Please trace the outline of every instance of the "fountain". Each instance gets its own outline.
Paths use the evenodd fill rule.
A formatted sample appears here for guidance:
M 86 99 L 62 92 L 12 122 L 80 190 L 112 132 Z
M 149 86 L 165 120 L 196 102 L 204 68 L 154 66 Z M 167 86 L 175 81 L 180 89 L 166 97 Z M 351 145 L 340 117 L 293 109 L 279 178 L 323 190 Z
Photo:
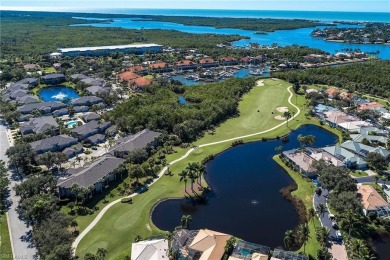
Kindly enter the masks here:
M 60 92 L 57 94 L 52 96 L 52 98 L 59 100 L 63 100 L 67 97 L 69 96 L 63 93 L 64 92 Z
M 44 101 L 58 101 L 69 100 L 74 99 L 79 97 L 79 96 L 75 89 L 66 86 L 60 85 L 58 86 L 52 86 L 43 88 L 38 92 L 38 96 Z

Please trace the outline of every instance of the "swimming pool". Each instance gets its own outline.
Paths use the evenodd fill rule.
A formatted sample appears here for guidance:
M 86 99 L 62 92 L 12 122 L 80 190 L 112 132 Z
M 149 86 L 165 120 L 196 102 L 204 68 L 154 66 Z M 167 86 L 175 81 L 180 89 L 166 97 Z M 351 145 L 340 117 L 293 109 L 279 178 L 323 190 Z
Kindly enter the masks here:
M 79 121 L 70 121 L 66 123 L 67 127 L 70 128 L 74 128 L 72 127 L 77 126 L 78 122 Z

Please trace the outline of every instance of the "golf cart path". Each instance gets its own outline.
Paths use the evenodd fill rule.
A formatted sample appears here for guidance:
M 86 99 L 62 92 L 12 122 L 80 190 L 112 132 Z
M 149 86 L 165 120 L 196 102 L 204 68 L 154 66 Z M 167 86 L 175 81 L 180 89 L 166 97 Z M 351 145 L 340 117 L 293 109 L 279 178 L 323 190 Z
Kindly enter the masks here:
M 299 115 L 301 111 L 300 108 L 293 104 L 291 100 L 293 96 L 293 92 L 291 90 L 291 86 L 286 89 L 290 94 L 288 100 L 289 104 L 293 106 L 297 111 L 293 117 L 288 120 L 281 123 L 269 129 L 259 132 L 242 136 L 232 138 L 210 143 L 202 144 L 197 147 L 205 147 L 219 144 L 233 141 L 238 139 L 242 139 L 259 135 L 270 132 L 286 124 L 287 122 L 292 120 Z M 109 209 L 116 204 L 120 203 L 121 199 L 126 198 L 130 198 L 134 197 L 139 193 L 134 193 L 130 195 L 116 200 L 108 204 L 104 207 L 90 224 L 83 230 L 75 240 L 72 245 L 74 250 L 73 254 L 76 255 L 76 249 L 80 242 L 92 229 L 100 220 Z M 192 148 L 187 151 L 184 155 L 177 159 L 171 162 L 166 166 L 162 169 L 158 176 L 149 186 L 149 187 L 159 180 L 164 174 L 167 171 L 168 167 L 181 161 L 188 157 L 196 148 Z

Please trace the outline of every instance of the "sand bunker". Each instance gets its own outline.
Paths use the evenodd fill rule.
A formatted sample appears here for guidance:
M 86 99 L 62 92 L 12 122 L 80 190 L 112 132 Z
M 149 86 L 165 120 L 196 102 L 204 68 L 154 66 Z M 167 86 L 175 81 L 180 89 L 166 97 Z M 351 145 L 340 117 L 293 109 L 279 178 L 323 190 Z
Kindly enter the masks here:
M 289 112 L 288 107 L 277 107 L 276 110 L 281 113 L 288 112 L 288 110 Z
M 285 117 L 278 115 L 274 117 L 276 120 L 285 120 Z
M 264 86 L 264 80 L 258 80 L 256 83 L 257 86 Z

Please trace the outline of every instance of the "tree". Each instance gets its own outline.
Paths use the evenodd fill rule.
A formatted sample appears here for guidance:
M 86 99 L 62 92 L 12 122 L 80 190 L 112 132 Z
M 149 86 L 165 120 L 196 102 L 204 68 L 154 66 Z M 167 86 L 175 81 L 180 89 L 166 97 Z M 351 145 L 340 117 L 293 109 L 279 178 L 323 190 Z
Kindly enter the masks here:
M 286 120 L 286 124 L 288 128 L 288 122 L 291 117 L 291 113 L 289 111 L 285 111 L 283 114 L 283 116 Z
M 30 165 L 33 160 L 35 153 L 32 148 L 30 144 L 24 143 L 15 143 L 15 145 L 11 147 L 6 151 L 6 155 L 8 156 L 10 164 L 16 167 L 17 170 L 23 169 L 24 170 L 28 170 Z
M 294 231 L 292 230 L 288 230 L 285 232 L 284 239 L 284 243 L 285 247 L 289 250 L 291 250 L 292 247 L 294 243 L 295 239 Z
M 72 220 L 70 225 L 72 225 L 70 226 L 74 228 L 74 231 L 75 233 L 78 226 L 78 222 L 76 220 Z
M 230 255 L 232 252 L 234 248 L 235 242 L 236 244 L 236 239 L 234 237 L 230 237 L 226 242 L 224 249 L 225 249 L 225 253 L 228 255 Z
M 316 212 L 314 208 L 310 208 L 308 211 L 308 219 L 310 222 L 311 220 L 315 228 L 315 222 Z
M 187 167 L 186 168 L 188 171 L 188 176 L 186 176 L 190 179 L 191 183 L 191 191 L 194 192 L 193 185 L 198 177 L 198 168 L 196 163 L 189 163 Z
M 351 235 L 351 233 L 358 222 L 358 218 L 356 214 L 351 210 L 348 210 L 347 212 L 341 215 L 340 214 L 341 224 L 341 228 L 342 228 L 348 231 L 349 238 Z
M 136 242 L 136 243 L 141 241 L 144 239 L 139 235 L 138 235 L 134 238 L 134 242 Z
M 388 162 L 386 160 L 381 154 L 374 152 L 369 152 L 366 158 L 367 163 L 369 167 L 370 168 L 380 173 L 385 170 L 387 169 Z
M 189 222 L 193 221 L 192 220 L 192 216 L 190 215 L 183 215 L 180 222 L 182 228 L 188 229 L 189 227 Z
M 186 186 L 188 174 L 188 170 L 185 169 L 183 170 L 178 174 L 180 177 L 180 182 L 182 182 L 183 180 L 185 188 L 185 192 L 187 193 Z
M 303 148 L 309 145 L 313 145 L 316 141 L 316 137 L 313 135 L 307 135 L 305 136 L 300 134 L 297 138 L 300 143 L 302 148 Z
M 317 240 L 321 245 L 325 247 L 327 244 L 330 234 L 330 230 L 326 227 L 320 227 L 316 229 L 316 236 Z
M 107 254 L 107 250 L 103 248 L 99 248 L 98 247 L 97 252 L 96 254 L 99 260 L 104 260 L 104 258 L 105 258 Z
M 321 217 L 319 218 L 323 218 L 325 213 L 327 212 L 326 208 L 324 204 L 320 203 L 316 208 L 317 214 Z
M 5 204 L 4 201 L 6 197 L 6 191 L 9 184 L 8 173 L 8 169 L 7 171 L 6 165 L 4 161 L 0 160 L 0 212 Z
M 303 244 L 304 248 L 304 252 L 305 252 L 305 248 L 308 241 L 310 237 L 310 232 L 309 227 L 306 222 L 305 224 L 300 224 L 298 227 L 298 232 L 300 239 Z
M 317 255 L 318 260 L 332 260 L 332 255 L 329 251 L 327 247 L 322 247 L 318 250 Z
M 145 176 L 145 174 L 143 168 L 138 164 L 126 164 L 126 168 L 128 171 L 131 178 L 135 178 L 137 183 L 139 183 L 139 178 L 141 178 Z

